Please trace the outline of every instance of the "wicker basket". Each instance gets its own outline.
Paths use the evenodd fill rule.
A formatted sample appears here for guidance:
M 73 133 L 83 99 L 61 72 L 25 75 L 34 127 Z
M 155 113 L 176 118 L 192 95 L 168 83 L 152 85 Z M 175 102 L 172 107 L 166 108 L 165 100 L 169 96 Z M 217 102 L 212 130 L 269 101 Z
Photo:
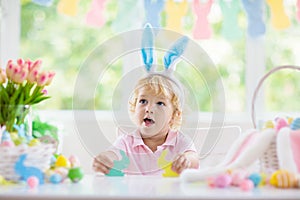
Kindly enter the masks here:
M 5 179 L 15 181 L 19 181 L 21 177 L 17 174 L 16 173 L 14 169 L 15 164 L 19 158 L 19 156 L 23 154 L 27 154 L 27 157 L 24 163 L 25 166 L 29 166 L 38 168 L 42 171 L 49 169 L 50 165 L 51 158 L 56 149 L 54 145 L 50 143 L 49 144 L 43 143 L 39 145 L 30 147 L 30 146 L 25 145 L 21 145 L 13 147 L 0 147 L 0 175 L 4 177 Z
M 260 159 L 260 168 L 261 172 L 268 173 L 268 174 L 273 172 L 279 169 L 279 163 L 277 153 L 276 133 L 274 136 L 269 146 L 268 150 L 264 153 Z M 300 72 L 300 67 L 295 66 L 291 66 L 287 65 L 289 66 L 282 66 L 276 67 L 271 70 L 261 78 L 254 92 L 254 94 L 252 100 L 252 121 L 254 128 L 256 128 L 255 109 L 255 101 L 260 88 L 265 80 L 267 78 L 272 74 L 277 71 L 285 69 L 290 69 L 299 70 Z

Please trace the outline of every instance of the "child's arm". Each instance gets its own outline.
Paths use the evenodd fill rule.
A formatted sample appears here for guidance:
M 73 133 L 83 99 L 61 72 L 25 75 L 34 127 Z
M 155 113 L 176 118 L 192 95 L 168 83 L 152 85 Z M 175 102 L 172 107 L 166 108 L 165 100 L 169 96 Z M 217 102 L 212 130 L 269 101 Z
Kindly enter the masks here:
M 178 173 L 179 174 L 185 169 L 191 168 L 198 169 L 199 165 L 199 157 L 197 153 L 193 151 L 188 151 L 182 154 L 179 154 L 175 159 L 172 164 L 172 170 Z
M 99 154 L 99 155 L 94 158 L 93 165 L 93 170 L 96 172 L 101 172 L 105 174 L 108 174 L 110 170 L 113 166 L 113 161 L 118 159 L 117 155 L 112 151 L 106 151 Z

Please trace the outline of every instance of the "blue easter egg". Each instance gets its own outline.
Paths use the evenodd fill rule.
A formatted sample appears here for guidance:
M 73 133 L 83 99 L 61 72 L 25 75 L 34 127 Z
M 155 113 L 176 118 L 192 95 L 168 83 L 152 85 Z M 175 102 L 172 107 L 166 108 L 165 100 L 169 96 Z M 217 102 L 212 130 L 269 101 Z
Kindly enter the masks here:
M 297 119 L 294 119 L 290 126 L 291 130 L 296 130 L 300 129 L 300 118 L 295 118 Z
M 253 173 L 249 175 L 248 179 L 252 181 L 255 187 L 257 187 L 261 181 L 262 179 L 261 175 L 257 173 Z
M 50 176 L 49 181 L 54 184 L 60 184 L 58 183 L 62 182 L 62 176 L 59 174 L 54 174 Z

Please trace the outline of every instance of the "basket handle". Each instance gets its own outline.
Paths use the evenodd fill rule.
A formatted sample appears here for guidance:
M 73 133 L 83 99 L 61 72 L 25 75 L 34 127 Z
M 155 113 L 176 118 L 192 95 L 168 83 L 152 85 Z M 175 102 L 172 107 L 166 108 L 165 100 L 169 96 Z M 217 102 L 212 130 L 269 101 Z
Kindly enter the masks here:
M 252 119 L 253 127 L 256 128 L 255 117 L 255 104 L 256 98 L 260 88 L 267 77 L 268 77 L 275 72 L 284 69 L 292 69 L 299 70 L 300 72 L 300 67 L 291 65 L 282 65 L 284 66 L 279 66 L 274 68 L 264 75 L 260 80 L 254 92 L 254 94 L 252 100 L 251 115 Z

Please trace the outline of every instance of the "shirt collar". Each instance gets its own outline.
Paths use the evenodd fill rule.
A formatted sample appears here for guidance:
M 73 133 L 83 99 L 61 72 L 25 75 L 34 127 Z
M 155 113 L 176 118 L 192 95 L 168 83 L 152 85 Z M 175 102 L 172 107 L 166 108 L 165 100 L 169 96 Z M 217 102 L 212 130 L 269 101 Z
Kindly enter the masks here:
M 175 146 L 176 141 L 177 131 L 175 131 L 169 130 L 169 131 L 168 135 L 164 144 L 161 145 L 163 146 Z M 137 129 L 133 134 L 133 147 L 142 146 L 144 146 L 145 145 L 143 139 L 142 139 L 139 131 Z

